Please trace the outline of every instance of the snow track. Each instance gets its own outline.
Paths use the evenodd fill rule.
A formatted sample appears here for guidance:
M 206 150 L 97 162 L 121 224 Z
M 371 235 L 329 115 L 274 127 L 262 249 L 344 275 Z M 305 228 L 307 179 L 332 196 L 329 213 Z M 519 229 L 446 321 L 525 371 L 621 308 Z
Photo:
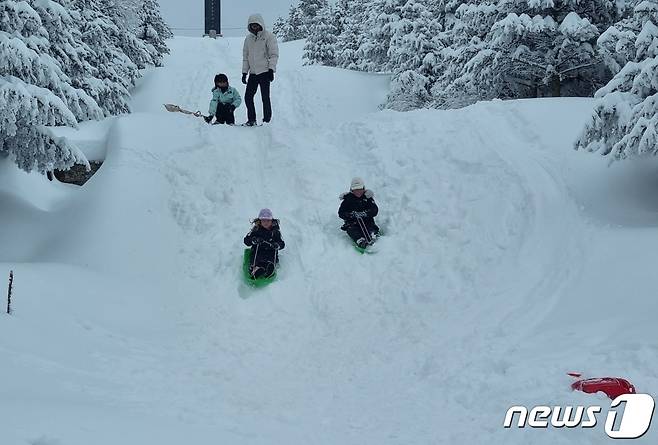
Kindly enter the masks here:
M 587 403 L 588 398 L 570 393 L 564 371 L 593 359 L 605 372 L 614 359 L 603 344 L 589 352 L 573 344 L 586 328 L 545 333 L 585 280 L 593 278 L 589 243 L 594 233 L 561 154 L 586 116 L 586 102 L 573 103 L 576 119 L 555 114 L 568 135 L 556 140 L 534 114 L 561 108 L 555 103 L 531 101 L 481 103 L 462 110 L 401 112 L 377 111 L 387 89 L 387 77 L 299 65 L 300 43 L 285 44 L 273 89 L 274 121 L 259 128 L 210 126 L 197 118 L 166 113 L 160 104 L 169 102 L 206 112 L 213 75 L 224 71 L 239 89 L 241 49 L 240 39 L 174 39 L 164 68 L 149 72 L 134 95 L 134 114 L 118 118 L 111 131 L 109 158 L 100 171 L 79 193 L 67 189 L 71 202 L 53 213 L 50 223 L 64 233 L 46 251 L 48 261 L 69 265 L 24 267 L 20 274 L 57 276 L 89 286 L 107 275 L 116 276 L 95 293 L 71 296 L 62 289 L 52 289 L 44 308 L 59 315 L 63 300 L 69 303 L 54 330 L 37 297 L 26 302 L 16 326 L 0 325 L 0 338 L 23 336 L 43 323 L 48 328 L 50 353 L 40 355 L 37 340 L 21 349 L 0 343 L 11 365 L 0 372 L 1 381 L 13 380 L 27 366 L 31 379 L 41 382 L 35 404 L 17 408 L 0 402 L 0 416 L 21 426 L 2 444 L 167 444 L 216 442 L 242 444 L 601 444 L 604 431 L 504 430 L 501 426 L 506 409 L 515 404 Z M 278 280 L 265 289 L 253 290 L 241 283 L 242 240 L 260 207 L 270 207 L 280 219 L 285 242 Z M 338 196 L 355 176 L 362 176 L 381 207 L 377 220 L 385 234 L 375 255 L 358 255 L 340 228 Z M 626 355 L 638 380 L 647 389 L 657 388 L 652 347 L 639 343 Z M 50 408 L 33 408 L 45 397 L 70 401 L 71 409 L 52 422 L 43 420 Z M 83 337 L 80 362 L 67 360 L 66 346 Z M 132 432 L 121 436 L 96 419 L 108 417 Z M 80 413 L 86 413 L 86 431 L 73 428 Z M 244 106 L 235 111 L 238 123 L 244 121 Z M 105 236 L 92 242 L 92 228 Z M 157 442 L 144 438 L 157 429 Z M 44 289 L 33 283 L 31 296 Z M 28 202 L 19 207 L 29 214 Z
M 501 350 L 487 351 L 492 333 L 503 340 L 499 319 L 485 316 L 506 300 L 511 320 L 520 311 L 541 315 L 546 293 L 554 292 L 557 281 L 543 275 L 543 268 L 564 270 L 554 252 L 541 243 L 556 243 L 563 231 L 561 224 L 546 234 L 542 213 L 532 213 L 546 189 L 562 191 L 540 165 L 522 178 L 510 162 L 527 165 L 527 160 L 500 147 L 524 145 L 506 135 L 510 124 L 505 116 L 480 129 L 471 110 L 436 115 L 368 112 L 339 119 L 328 110 L 333 88 L 316 88 L 307 69 L 283 67 L 273 85 L 275 119 L 270 126 L 254 129 L 214 127 L 193 123 L 202 144 L 192 152 L 180 151 L 169 158 L 167 172 L 172 185 L 171 208 L 181 228 L 182 259 L 192 280 L 185 288 L 199 287 L 197 306 L 188 313 L 192 339 L 185 349 L 195 350 L 199 361 L 208 363 L 209 378 L 196 378 L 192 386 L 220 388 L 217 395 L 234 392 L 233 387 L 259 388 L 252 397 L 239 390 L 237 403 L 261 404 L 266 412 L 275 412 L 287 403 L 292 416 L 303 420 L 341 443 L 381 440 L 396 434 L 416 444 L 437 439 L 423 425 L 432 424 L 435 412 L 420 409 L 419 394 L 438 401 L 449 378 L 459 380 L 460 371 L 475 363 L 470 351 L 477 351 L 482 361 L 494 360 Z M 238 284 L 241 238 L 248 229 L 248 218 L 267 205 L 279 216 L 288 246 L 282 253 L 279 281 L 264 291 L 255 292 Z M 386 236 L 380 240 L 376 257 L 357 256 L 339 228 L 337 196 L 354 175 L 362 175 L 375 193 L 382 210 L 379 220 Z M 239 51 L 232 54 L 220 42 L 218 55 L 210 57 L 232 66 L 239 65 Z M 304 394 L 325 404 L 321 410 L 308 410 L 308 401 L 279 396 L 278 392 Z M 355 95 L 342 109 L 355 108 L 360 97 Z M 229 339 L 234 346 L 218 348 L 218 338 Z M 226 363 L 217 371 L 218 362 L 203 358 L 221 356 Z M 175 99 L 183 103 L 195 102 L 194 94 Z M 196 415 L 221 407 L 215 401 Z M 212 318 L 200 320 L 210 307 Z M 414 395 L 398 399 L 411 388 Z M 250 299 L 240 305 L 237 295 Z M 528 272 L 533 279 L 517 279 Z M 243 351 L 254 344 L 253 354 Z M 317 420 L 328 416 L 325 426 Z M 384 409 L 370 412 L 373 405 Z

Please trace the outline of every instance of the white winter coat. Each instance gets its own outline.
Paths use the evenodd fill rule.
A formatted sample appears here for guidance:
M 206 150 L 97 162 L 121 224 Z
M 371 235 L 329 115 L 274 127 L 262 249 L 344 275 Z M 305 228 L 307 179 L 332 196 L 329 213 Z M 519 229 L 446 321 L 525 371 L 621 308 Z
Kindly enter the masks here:
M 261 74 L 267 72 L 271 69 L 275 72 L 279 54 L 278 45 L 276 36 L 272 33 L 266 30 L 264 20 L 261 14 L 254 14 L 249 17 L 248 25 L 254 22 L 258 24 L 264 29 L 256 35 L 250 32 L 245 39 L 243 49 L 243 64 L 242 73 Z

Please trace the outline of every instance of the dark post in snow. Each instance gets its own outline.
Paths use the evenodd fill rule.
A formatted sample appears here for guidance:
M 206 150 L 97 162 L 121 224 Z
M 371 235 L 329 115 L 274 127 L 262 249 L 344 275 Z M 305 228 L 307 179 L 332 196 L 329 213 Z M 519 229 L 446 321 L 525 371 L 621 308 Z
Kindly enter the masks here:
M 221 0 L 205 0 L 205 35 L 212 36 L 217 35 L 221 36 Z
M 13 282 L 13 271 L 10 271 L 9 278 L 8 292 L 7 305 L 7 314 L 11 314 L 11 301 Z

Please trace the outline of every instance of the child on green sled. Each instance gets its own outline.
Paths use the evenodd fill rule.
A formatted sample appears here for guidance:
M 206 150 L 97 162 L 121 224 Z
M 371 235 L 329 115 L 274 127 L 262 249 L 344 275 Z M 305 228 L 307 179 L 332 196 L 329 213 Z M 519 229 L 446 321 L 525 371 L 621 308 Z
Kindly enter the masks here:
M 347 232 L 354 242 L 360 248 L 364 248 L 368 245 L 373 243 L 379 233 L 379 228 L 376 224 L 374 219 L 378 213 L 378 207 L 374 200 L 374 195 L 372 191 L 365 188 L 364 181 L 360 178 L 356 177 L 352 179 L 350 186 L 350 192 L 341 194 L 340 198 L 342 201 L 338 211 L 338 215 L 344 222 L 341 229 Z
M 244 237 L 244 244 L 251 247 L 251 262 L 249 270 L 251 277 L 255 279 L 269 277 L 273 275 L 278 261 L 278 251 L 285 248 L 285 244 L 282 239 L 279 227 L 279 221 L 273 218 L 271 210 L 265 208 L 260 211 L 258 216 L 253 222 L 253 226 L 250 232 Z

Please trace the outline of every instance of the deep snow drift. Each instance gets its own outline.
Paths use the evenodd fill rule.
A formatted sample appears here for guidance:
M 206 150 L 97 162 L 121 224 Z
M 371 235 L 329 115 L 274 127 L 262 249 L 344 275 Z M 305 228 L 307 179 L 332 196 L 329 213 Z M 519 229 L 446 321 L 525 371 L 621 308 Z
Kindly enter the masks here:
M 0 160 L 0 273 L 15 272 L 14 315 L 0 317 L 0 444 L 81 445 L 216 443 L 249 444 L 600 444 L 609 441 L 601 426 L 588 430 L 504 430 L 504 412 L 512 405 L 609 404 L 603 397 L 570 392 L 567 371 L 578 370 L 593 376 L 618 375 L 629 378 L 641 392 L 658 394 L 658 347 L 656 343 L 658 220 L 655 165 L 617 164 L 608 169 L 606 160 L 570 149 L 592 107 L 591 100 L 573 99 L 481 103 L 462 110 L 400 113 L 377 110 L 387 90 L 387 77 L 318 67 L 301 67 L 301 43 L 282 45 L 281 65 L 273 86 L 274 122 L 255 129 L 206 125 L 201 119 L 165 112 L 163 102 L 206 111 L 214 74 L 225 71 L 235 86 L 239 84 L 241 39 L 176 38 L 164 68 L 149 72 L 135 92 L 134 113 L 67 133 L 85 149 L 108 153 L 104 166 L 83 188 L 48 182 L 42 177 L 18 172 L 8 160 Z M 285 243 L 278 282 L 257 292 L 240 283 L 242 239 L 259 208 L 267 206 L 280 218 Z M 359 256 L 339 229 L 338 198 L 354 175 L 363 176 L 381 208 L 378 221 L 385 232 L 375 255 Z M 637 443 L 656 443 L 655 427 Z M 235 114 L 241 122 L 246 112 L 242 106 Z

